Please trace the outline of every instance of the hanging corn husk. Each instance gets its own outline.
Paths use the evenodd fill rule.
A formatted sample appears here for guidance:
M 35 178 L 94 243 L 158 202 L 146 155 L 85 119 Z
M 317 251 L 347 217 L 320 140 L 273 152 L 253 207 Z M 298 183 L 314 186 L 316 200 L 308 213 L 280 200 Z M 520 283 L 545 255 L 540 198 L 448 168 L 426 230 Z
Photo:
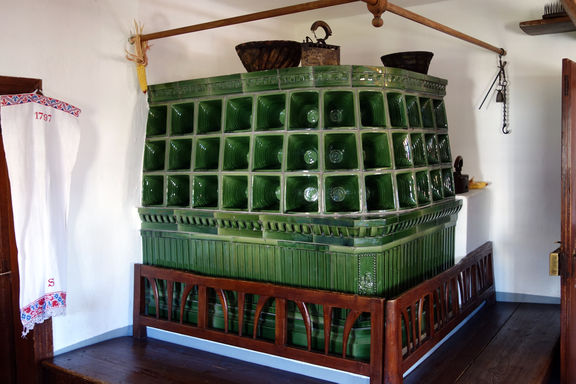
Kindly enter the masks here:
M 146 52 L 150 47 L 147 41 L 142 41 L 141 37 L 143 29 L 143 26 L 134 21 L 135 28 L 135 32 L 130 40 L 134 47 L 134 53 L 126 51 L 126 58 L 130 61 L 136 63 L 137 73 L 138 78 L 140 87 L 145 94 L 147 91 L 146 67 L 148 63 Z

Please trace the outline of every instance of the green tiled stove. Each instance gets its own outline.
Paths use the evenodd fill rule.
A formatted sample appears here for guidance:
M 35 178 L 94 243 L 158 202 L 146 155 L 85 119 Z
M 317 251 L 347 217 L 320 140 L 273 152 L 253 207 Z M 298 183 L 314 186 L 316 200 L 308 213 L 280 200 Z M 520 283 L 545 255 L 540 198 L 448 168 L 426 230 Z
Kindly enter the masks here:
M 279 69 L 163 84 L 151 86 L 144 155 L 142 207 L 139 211 L 142 222 L 144 263 L 191 271 L 201 274 L 375 296 L 392 297 L 452 266 L 454 258 L 454 229 L 460 203 L 455 200 L 447 122 L 444 101 L 446 80 L 394 68 L 341 65 Z

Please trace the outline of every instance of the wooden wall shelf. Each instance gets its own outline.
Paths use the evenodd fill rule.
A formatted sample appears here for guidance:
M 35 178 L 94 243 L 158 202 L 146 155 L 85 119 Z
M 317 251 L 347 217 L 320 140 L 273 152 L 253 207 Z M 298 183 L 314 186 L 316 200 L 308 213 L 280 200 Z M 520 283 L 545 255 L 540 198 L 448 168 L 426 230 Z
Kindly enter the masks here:
M 568 16 L 558 17 L 552 18 L 535 20 L 520 22 L 519 25 L 522 30 L 526 33 L 530 35 L 537 35 L 558 33 L 576 31 L 576 27 Z

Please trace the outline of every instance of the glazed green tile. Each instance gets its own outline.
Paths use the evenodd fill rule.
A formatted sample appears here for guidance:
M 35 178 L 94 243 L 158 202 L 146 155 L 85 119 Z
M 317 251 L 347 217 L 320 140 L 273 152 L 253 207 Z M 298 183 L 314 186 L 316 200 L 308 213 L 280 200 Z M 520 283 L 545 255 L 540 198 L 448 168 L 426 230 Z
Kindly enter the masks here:
M 280 135 L 258 135 L 254 137 L 254 144 L 252 170 L 274 170 L 278 171 L 281 170 L 283 155 L 283 146 L 284 136 Z
M 238 176 L 226 175 L 222 177 L 222 208 L 225 209 L 247 210 L 248 206 L 248 180 L 247 176 Z
M 385 67 L 365 66 L 361 66 L 353 65 L 352 67 L 351 74 L 352 77 L 351 82 L 352 87 L 369 87 L 382 88 L 385 83 Z
M 407 128 L 406 115 L 406 110 L 404 98 L 403 94 L 399 93 L 391 92 L 387 94 L 388 109 L 389 113 L 390 123 L 392 127 L 401 128 Z
M 194 110 L 195 106 L 194 103 L 183 103 L 179 104 L 171 105 L 171 128 L 170 133 L 173 135 L 181 135 L 192 134 L 194 125 Z
M 365 189 L 367 209 L 369 211 L 391 210 L 395 208 L 394 187 L 391 174 L 382 174 L 378 175 L 371 175 L 365 176 Z
M 248 168 L 250 145 L 250 136 L 232 136 L 226 138 L 224 142 L 223 169 L 226 170 L 247 170 Z
M 436 127 L 439 128 L 447 128 L 448 126 L 447 121 L 444 101 L 442 100 L 434 99 L 433 101 L 434 113 L 436 121 Z
M 190 200 L 190 184 L 188 175 L 172 175 L 167 177 L 167 206 L 173 206 L 184 207 L 189 206 Z
M 319 197 L 318 180 L 317 176 L 286 176 L 285 195 L 285 208 L 286 212 L 318 212 L 318 199 Z
M 435 134 L 426 134 L 425 137 L 426 156 L 427 158 L 428 164 L 438 164 L 440 160 L 439 161 L 438 148 L 438 142 Z
M 397 190 L 398 200 L 400 208 L 413 208 L 417 207 L 417 197 L 415 184 L 414 179 L 412 173 L 401 173 L 396 175 L 397 181 Z
M 433 114 L 434 116 L 432 101 L 430 98 L 424 98 L 420 97 L 420 104 L 422 120 L 422 124 L 424 128 L 434 128 L 434 121 Z
M 447 134 L 441 134 L 437 136 L 438 142 L 438 149 L 440 161 L 443 163 L 451 163 L 451 155 L 449 139 Z
M 414 96 L 406 95 L 406 105 L 407 109 L 408 121 L 410 127 L 415 128 L 422 127 L 422 124 L 420 114 L 420 108 L 418 102 L 418 97 Z
M 219 192 L 218 177 L 217 175 L 196 175 L 193 177 L 192 196 L 192 207 L 197 208 L 218 208 L 218 196 Z
M 297 67 L 278 69 L 279 88 L 283 90 L 287 89 L 306 88 L 310 88 L 314 87 L 314 76 L 313 67 L 309 66 L 304 67 Z
M 268 91 L 279 90 L 280 88 L 278 76 L 278 70 L 274 69 L 273 70 L 259 71 L 254 72 L 242 73 L 241 76 L 243 84 L 243 88 L 245 93 L 251 92 Z
M 408 133 L 393 133 L 392 136 L 393 152 L 394 150 L 395 167 L 399 169 L 402 168 L 413 167 L 412 154 L 412 150 L 410 141 Z
M 443 187 L 444 197 L 448 197 L 453 196 L 455 195 L 454 182 L 452 168 L 446 168 L 442 169 L 442 183 Z
M 324 162 L 326 170 L 347 170 L 358 169 L 358 160 L 356 139 L 356 135 L 349 133 L 336 133 L 334 134 L 327 134 L 324 136 L 325 152 L 325 157 Z
M 351 66 L 312 66 L 315 80 L 315 86 L 320 88 L 327 87 L 347 86 L 351 86 Z
M 359 200 L 359 185 L 357 176 L 329 176 L 324 179 L 326 212 L 355 212 L 360 211 Z
M 191 163 L 192 139 L 179 139 L 177 140 L 171 140 L 169 146 L 168 170 L 186 170 L 190 169 Z
M 199 102 L 198 115 L 197 134 L 203 134 L 221 131 L 222 111 L 222 100 L 209 100 L 205 101 Z
M 243 83 L 242 78 L 240 74 L 231 74 L 233 75 L 228 75 L 213 77 L 205 80 L 209 85 L 210 95 L 226 95 L 233 94 L 242 93 L 243 89 Z
M 370 92 L 366 91 L 364 92 L 359 92 L 360 113 L 361 119 L 361 123 L 363 127 L 386 127 L 385 111 L 385 107 L 383 95 L 381 92 Z
M 148 86 L 148 101 L 150 104 L 155 103 L 168 101 L 172 101 L 178 98 L 177 88 L 176 83 L 165 83 L 163 84 L 156 84 Z
M 391 161 L 388 137 L 388 133 L 362 133 L 362 145 L 363 153 L 364 169 L 388 168 L 392 166 Z
M 145 141 L 144 153 L 143 170 L 146 172 L 163 170 L 165 166 L 165 159 L 166 143 L 163 139 L 158 141 Z
M 211 92 L 209 81 L 206 79 L 193 79 L 191 80 L 186 80 L 173 83 L 174 87 L 173 91 L 175 94 L 172 99 L 183 99 L 201 97 L 209 96 Z
M 226 132 L 244 131 L 250 130 L 252 126 L 252 97 L 242 97 L 240 98 L 229 99 L 227 102 L 225 120 L 226 118 L 225 129 Z
M 160 106 L 151 106 L 149 109 L 147 122 L 146 129 L 146 137 L 158 136 L 166 134 L 167 116 L 167 108 L 164 104 Z
M 430 186 L 428 178 L 428 171 L 420 171 L 416 173 L 416 182 L 417 198 L 419 205 L 424 205 L 430 203 L 431 199 L 430 194 Z
M 354 96 L 353 92 L 347 91 L 328 91 L 324 93 L 324 109 L 323 118 L 325 128 L 354 127 L 355 125 L 355 117 Z
M 143 176 L 142 193 L 142 206 L 155 206 L 163 204 L 164 190 L 164 180 L 163 176 Z
M 252 183 L 252 210 L 257 211 L 280 211 L 281 191 L 280 176 L 264 176 L 254 175 Z
M 415 167 L 425 166 L 428 164 L 427 161 L 425 147 L 424 138 L 423 134 L 419 133 L 412 133 L 410 136 L 412 148 L 413 160 Z
M 437 201 L 442 200 L 444 197 L 443 188 L 443 184 L 442 171 L 438 169 L 430 170 L 430 183 L 432 195 L 432 200 Z
M 286 159 L 286 169 L 290 171 L 299 170 L 314 170 L 318 169 L 319 152 L 318 147 L 318 135 L 312 134 L 293 134 L 288 136 Z
M 256 129 L 260 131 L 275 130 L 280 130 L 284 128 L 286 117 L 286 96 L 283 92 L 279 94 L 274 94 L 257 97 L 257 112 Z
M 319 108 L 319 97 L 318 92 L 296 92 L 291 94 L 290 99 L 290 110 L 289 129 L 317 129 L 320 115 Z
M 194 171 L 211 170 L 217 170 L 219 165 L 220 141 L 220 137 L 211 137 L 209 138 L 197 138 L 196 141 L 194 153 Z

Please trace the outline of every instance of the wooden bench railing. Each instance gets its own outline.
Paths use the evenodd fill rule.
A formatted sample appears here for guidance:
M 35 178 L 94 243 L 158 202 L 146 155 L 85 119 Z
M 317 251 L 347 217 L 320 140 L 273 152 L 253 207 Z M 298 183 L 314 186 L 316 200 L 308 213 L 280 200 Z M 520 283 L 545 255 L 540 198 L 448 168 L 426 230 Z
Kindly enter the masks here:
M 454 267 L 410 290 L 393 300 L 309 289 L 297 288 L 257 282 L 202 276 L 182 271 L 137 264 L 135 268 L 134 337 L 145 338 L 148 326 L 306 362 L 369 376 L 372 383 L 401 383 L 403 373 L 483 301 L 494 296 L 491 243 L 486 243 Z M 370 362 L 350 358 L 347 353 L 350 336 L 355 323 L 362 314 L 370 319 Z M 302 317 L 306 333 L 306 347 L 291 345 L 288 340 L 287 306 L 292 301 Z M 309 310 L 311 304 L 322 307 L 324 344 L 323 348 L 313 348 L 312 335 L 315 324 Z M 258 335 L 264 307 L 274 302 L 274 340 L 263 339 Z M 346 314 L 342 335 L 342 348 L 338 351 L 331 350 L 333 315 L 337 308 Z M 209 293 L 212 289 L 224 316 L 223 330 L 211 326 Z M 251 332 L 245 332 L 246 295 L 258 296 Z M 184 319 L 185 306 L 192 292 L 197 300 L 197 320 L 192 323 Z M 161 316 L 159 281 L 166 281 L 165 302 L 167 306 L 166 316 Z M 236 330 L 230 329 L 231 305 L 228 293 L 234 293 L 237 322 Z M 153 315 L 148 315 L 146 288 L 147 284 L 154 294 Z M 174 283 L 179 283 L 184 289 L 174 290 Z M 179 313 L 178 318 L 173 318 L 173 313 Z M 172 308 L 175 302 L 180 308 Z

